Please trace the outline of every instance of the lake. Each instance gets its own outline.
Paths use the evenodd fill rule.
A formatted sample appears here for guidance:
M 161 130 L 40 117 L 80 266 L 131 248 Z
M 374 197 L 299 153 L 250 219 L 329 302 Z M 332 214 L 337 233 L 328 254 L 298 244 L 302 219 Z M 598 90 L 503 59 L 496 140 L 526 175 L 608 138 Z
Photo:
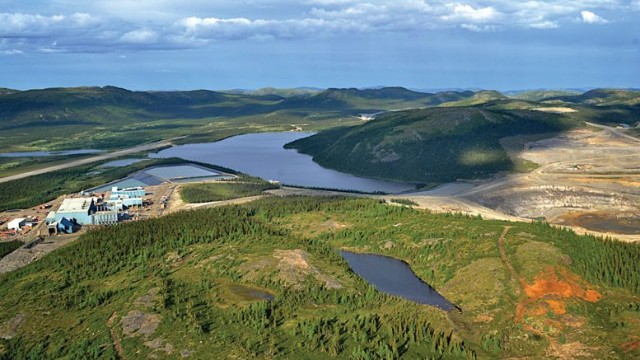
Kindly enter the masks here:
M 301 186 L 373 192 L 397 193 L 415 189 L 414 185 L 368 179 L 324 168 L 313 161 L 311 156 L 299 153 L 295 150 L 282 148 L 285 144 L 301 138 L 313 135 L 313 133 L 289 132 L 279 132 L 277 133 L 262 133 L 241 135 L 228 138 L 217 142 L 181 145 L 166 149 L 149 156 L 162 158 L 175 157 L 222 166 L 268 180 L 277 180 L 284 184 Z
M 434 306 L 446 311 L 456 310 L 456 307 L 448 301 L 428 284 L 417 277 L 408 264 L 400 260 L 387 256 L 372 254 L 355 253 L 346 251 L 341 251 L 342 257 L 346 260 L 353 271 L 359 276 L 374 286 L 380 291 L 390 294 L 402 297 L 420 304 L 426 304 Z

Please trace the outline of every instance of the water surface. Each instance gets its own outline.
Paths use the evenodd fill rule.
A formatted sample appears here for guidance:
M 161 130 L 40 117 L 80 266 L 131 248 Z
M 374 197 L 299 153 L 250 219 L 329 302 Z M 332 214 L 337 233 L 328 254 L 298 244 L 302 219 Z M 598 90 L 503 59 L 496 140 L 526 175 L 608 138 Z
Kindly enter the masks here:
M 381 255 L 356 253 L 345 251 L 341 251 L 342 257 L 346 260 L 353 271 L 358 275 L 374 286 L 379 290 L 386 293 L 399 296 L 417 303 L 431 305 L 449 311 L 456 309 L 456 307 L 448 301 L 428 284 L 417 277 L 408 264 L 400 260 L 390 257 Z
M 142 170 L 146 173 L 164 180 L 168 180 L 180 178 L 190 178 L 213 177 L 220 176 L 220 173 L 214 170 L 188 164 L 180 165 L 160 166 Z
M 413 185 L 368 179 L 324 168 L 313 161 L 311 156 L 299 153 L 295 150 L 282 148 L 285 144 L 301 138 L 309 136 L 314 133 L 288 132 L 266 133 L 249 134 L 236 136 L 212 143 L 190 144 L 169 148 L 149 156 L 165 158 L 175 157 L 217 165 L 229 168 L 268 180 L 277 180 L 284 184 L 296 185 L 300 186 L 375 192 L 397 193 L 414 189 Z
M 101 167 L 122 167 L 134 164 L 135 163 L 146 160 L 148 159 L 135 158 L 131 158 L 133 159 L 127 159 L 115 160 L 107 162 L 101 165 Z

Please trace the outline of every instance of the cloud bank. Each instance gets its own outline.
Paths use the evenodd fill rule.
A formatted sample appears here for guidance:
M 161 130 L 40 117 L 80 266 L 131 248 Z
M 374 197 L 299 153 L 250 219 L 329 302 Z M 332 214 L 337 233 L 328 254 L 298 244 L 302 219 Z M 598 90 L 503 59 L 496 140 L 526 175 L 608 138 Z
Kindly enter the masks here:
M 186 5 L 183 1 L 161 0 L 157 1 L 97 0 L 93 2 L 67 1 L 52 2 L 56 7 L 39 6 L 36 12 L 24 5 L 12 3 L 14 12 L 0 13 L 0 54 L 15 55 L 32 52 L 101 52 L 167 50 L 203 47 L 216 42 L 246 40 L 254 41 L 298 39 L 317 37 L 331 37 L 357 33 L 378 34 L 393 32 L 417 34 L 433 31 L 456 29 L 475 32 L 506 32 L 514 30 L 544 31 L 578 23 L 587 25 L 612 23 L 630 12 L 640 12 L 640 1 L 594 0 L 527 0 L 520 2 L 503 0 L 458 2 L 414 0 L 399 1 L 387 0 L 373 0 L 366 2 L 347 0 L 308 0 L 301 3 L 288 0 L 260 0 L 216 1 L 193 0 Z M 69 11 L 72 7 L 82 12 Z

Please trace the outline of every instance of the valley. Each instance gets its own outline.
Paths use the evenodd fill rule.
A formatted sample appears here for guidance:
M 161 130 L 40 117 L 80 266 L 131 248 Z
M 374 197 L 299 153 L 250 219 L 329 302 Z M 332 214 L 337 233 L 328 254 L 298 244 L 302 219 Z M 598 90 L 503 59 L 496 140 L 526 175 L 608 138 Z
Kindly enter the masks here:
M 12 251 L 16 246 L 8 243 L 0 261 L 0 358 L 632 358 L 639 355 L 637 334 L 640 330 L 639 142 L 631 128 L 592 119 L 614 110 L 568 103 L 511 100 L 491 92 L 441 94 L 436 97 L 396 89 L 359 93 L 350 89 L 332 90 L 278 101 L 307 106 L 315 113 L 348 100 L 362 108 L 345 107 L 343 115 L 380 113 L 345 127 L 334 122 L 321 123 L 329 129 L 310 137 L 295 133 L 266 133 L 230 137 L 209 145 L 206 137 L 182 134 L 184 137 L 105 151 L 105 153 L 83 159 L 70 158 L 60 167 L 0 180 L 1 217 L 41 213 L 43 202 L 57 206 L 63 199 L 84 190 L 102 189 L 106 183 L 123 184 L 148 177 L 154 167 L 199 169 L 196 175 L 174 173 L 159 184 L 149 185 L 148 204 L 127 213 L 132 218 L 115 226 L 88 226 L 76 234 L 44 237 L 40 242 Z M 291 149 L 298 141 L 329 151 L 327 159 L 343 157 L 341 175 L 319 185 L 298 182 L 299 188 L 277 181 L 292 173 L 305 182 L 304 170 L 313 164 L 308 156 Z M 352 174 L 375 162 L 375 171 L 391 171 L 393 177 Z M 384 112 L 402 105 L 423 102 L 432 108 Z M 305 175 L 317 181 L 323 173 L 337 173 L 329 168 L 308 172 Z M 382 101 L 374 96 L 406 96 L 405 100 Z M 371 259 L 387 263 L 362 266 L 352 262 L 357 256 L 364 265 Z M 243 164 L 271 169 L 269 176 Z M 348 191 L 352 183 L 371 187 Z M 276 139 L 271 149 L 260 139 Z M 36 238 L 37 229 L 22 239 Z M 361 159 L 360 167 L 353 169 L 354 159 Z M 439 103 L 427 104 L 425 99 L 439 99 Z M 436 307 L 423 296 L 436 298 Z M 219 175 L 199 178 L 205 172 Z M 119 165 L 103 166 L 115 159 Z

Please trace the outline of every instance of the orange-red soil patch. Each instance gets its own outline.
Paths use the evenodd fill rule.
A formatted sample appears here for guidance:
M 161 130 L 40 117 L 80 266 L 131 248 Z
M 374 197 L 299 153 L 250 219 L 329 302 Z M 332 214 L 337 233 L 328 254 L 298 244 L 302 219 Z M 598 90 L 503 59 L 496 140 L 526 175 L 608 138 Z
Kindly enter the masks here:
M 566 305 L 564 302 L 556 300 L 552 300 L 548 299 L 550 300 L 545 300 L 545 301 L 549 306 L 554 313 L 554 314 L 558 315 L 565 314 L 566 312 Z
M 544 304 L 540 303 L 539 304 L 535 304 L 532 309 L 529 309 L 528 314 L 536 316 L 540 316 L 545 315 L 548 311 L 547 307 Z
M 626 352 L 629 352 L 636 349 L 640 348 L 640 340 L 634 340 L 629 342 L 621 344 L 621 349 Z M 638 339 L 638 337 L 636 336 L 632 336 L 632 338 Z
M 527 298 L 523 300 L 517 305 L 516 312 L 516 322 L 520 322 L 525 314 L 536 316 L 545 315 L 547 308 L 557 315 L 561 315 L 566 314 L 566 300 L 574 298 L 581 299 L 591 302 L 598 302 L 603 296 L 593 289 L 588 289 L 588 284 L 578 276 L 563 268 L 556 268 L 549 266 L 535 278 L 533 284 L 524 284 L 524 291 Z M 532 304 L 539 300 L 543 300 L 544 304 L 538 303 L 531 309 L 526 309 Z
M 562 298 L 580 298 L 592 302 L 598 302 L 602 297 L 597 291 L 590 289 L 585 289 L 586 285 L 584 281 L 578 276 L 562 268 L 556 270 L 554 267 L 548 266 L 544 272 L 537 276 L 534 283 L 525 287 L 525 292 L 528 298 L 533 299 L 540 299 L 552 295 Z M 560 276 L 559 278 L 557 272 Z

